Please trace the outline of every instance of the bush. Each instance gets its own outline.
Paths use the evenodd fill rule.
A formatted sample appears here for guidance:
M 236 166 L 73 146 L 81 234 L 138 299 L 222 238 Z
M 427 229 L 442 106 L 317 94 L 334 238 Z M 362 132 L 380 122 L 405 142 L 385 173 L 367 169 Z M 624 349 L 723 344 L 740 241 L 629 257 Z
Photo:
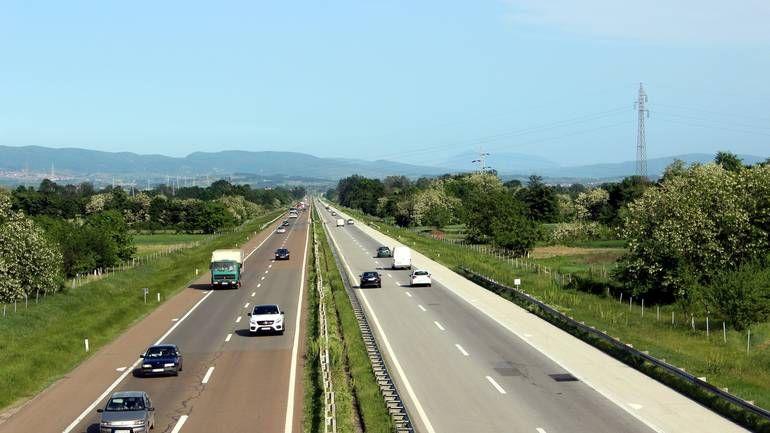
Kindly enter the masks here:
M 734 271 L 723 272 L 714 277 L 710 284 L 701 288 L 703 300 L 710 310 L 718 313 L 735 328 L 739 330 L 745 329 L 752 324 L 766 321 L 770 316 L 770 269 L 761 263 L 750 263 Z
M 545 241 L 550 244 L 567 244 L 575 242 L 596 240 L 611 239 L 617 238 L 614 231 L 610 228 L 596 222 L 576 222 L 572 223 L 559 223 L 550 225 L 545 235 Z

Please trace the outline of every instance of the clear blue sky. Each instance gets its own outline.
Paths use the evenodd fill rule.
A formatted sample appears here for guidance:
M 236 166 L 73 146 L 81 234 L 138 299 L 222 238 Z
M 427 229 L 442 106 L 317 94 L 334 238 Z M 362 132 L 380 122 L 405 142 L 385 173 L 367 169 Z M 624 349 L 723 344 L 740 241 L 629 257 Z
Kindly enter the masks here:
M 392 159 L 423 164 L 484 145 L 489 152 L 516 152 L 542 156 L 566 165 L 634 159 L 635 129 L 634 99 L 641 80 L 649 93 L 648 153 L 651 157 L 722 149 L 764 156 L 770 154 L 770 1 L 656 0 L 632 3 L 613 0 L 333 1 L 37 1 L 6 1 L 0 9 L 0 144 L 84 148 L 182 156 L 191 152 L 229 149 L 302 151 L 321 156 Z

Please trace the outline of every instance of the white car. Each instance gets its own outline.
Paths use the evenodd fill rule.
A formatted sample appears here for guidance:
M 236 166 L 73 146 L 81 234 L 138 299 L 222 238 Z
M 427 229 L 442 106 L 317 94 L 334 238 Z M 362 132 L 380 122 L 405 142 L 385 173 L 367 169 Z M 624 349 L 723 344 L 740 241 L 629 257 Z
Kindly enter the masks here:
M 354 224 L 354 220 L 352 219 L 348 219 L 347 222 L 348 225 L 352 225 Z
M 286 233 L 286 229 L 283 227 L 279 227 L 276 231 L 276 233 L 283 234 L 281 233 Z
M 429 272 L 425 270 L 414 270 L 410 276 L 410 282 L 411 286 L 417 286 L 424 285 L 431 286 L 431 276 Z
M 250 317 L 249 324 L 249 329 L 251 333 L 265 332 L 276 332 L 280 334 L 284 334 L 284 312 L 280 310 L 279 306 L 274 304 L 267 304 L 263 305 L 255 305 L 251 313 L 247 313 Z

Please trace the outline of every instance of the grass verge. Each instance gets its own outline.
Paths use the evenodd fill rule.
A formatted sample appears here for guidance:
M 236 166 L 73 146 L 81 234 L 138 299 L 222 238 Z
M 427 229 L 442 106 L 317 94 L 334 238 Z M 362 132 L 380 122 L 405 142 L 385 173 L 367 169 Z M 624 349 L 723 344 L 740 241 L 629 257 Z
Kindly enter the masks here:
M 548 275 L 541 273 L 530 260 L 528 267 L 515 266 L 512 262 L 462 246 L 442 242 L 416 234 L 412 231 L 385 224 L 357 211 L 345 209 L 352 215 L 371 224 L 383 233 L 400 241 L 430 258 L 458 271 L 463 266 L 478 273 L 488 276 L 505 285 L 512 286 L 514 278 L 521 278 L 523 290 L 575 319 L 602 330 L 619 339 L 698 376 L 706 377 L 709 382 L 721 388 L 727 388 L 731 393 L 765 408 L 770 407 L 770 324 L 764 323 L 752 327 L 750 341 L 751 349 L 747 352 L 747 333 L 726 328 L 723 334 L 722 322 L 712 316 L 710 324 L 710 333 L 706 333 L 706 318 L 686 316 L 675 306 L 649 306 L 642 308 L 638 300 L 624 298 L 622 303 L 615 297 L 562 288 Z M 501 296 L 513 300 L 512 295 L 502 292 Z
M 183 250 L 177 254 L 164 256 L 145 264 L 43 299 L 39 304 L 31 304 L 29 308 L 0 318 L 0 410 L 18 401 L 33 396 L 67 372 L 160 305 L 155 301 L 144 304 L 142 288 L 149 287 L 152 301 L 159 292 L 162 300 L 166 300 L 187 286 L 195 276 L 195 269 L 207 269 L 212 250 L 242 244 L 266 222 L 276 217 L 279 211 L 254 219 L 230 233 L 226 233 L 196 247 Z M 89 338 L 91 353 L 84 352 L 84 338 Z
M 330 353 L 332 368 L 332 379 L 336 398 L 338 431 L 343 432 L 363 431 L 369 433 L 384 433 L 393 431 L 393 425 L 374 375 L 368 355 L 339 270 L 337 267 L 324 231 L 318 222 L 319 218 L 314 210 L 314 219 L 313 228 L 318 238 L 320 269 L 323 278 L 327 304 L 327 317 L 330 341 Z M 314 345 L 317 356 L 318 346 Z M 324 431 L 321 424 L 321 429 L 312 431 Z

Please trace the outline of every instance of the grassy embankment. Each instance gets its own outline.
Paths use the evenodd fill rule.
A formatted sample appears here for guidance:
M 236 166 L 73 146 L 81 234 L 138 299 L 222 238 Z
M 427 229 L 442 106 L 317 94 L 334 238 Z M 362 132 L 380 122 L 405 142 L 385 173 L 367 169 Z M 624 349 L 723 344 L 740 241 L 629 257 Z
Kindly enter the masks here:
M 729 329 L 723 335 L 722 320 L 716 317 L 710 317 L 710 333 L 706 335 L 706 317 L 694 317 L 694 330 L 691 317 L 674 305 L 641 307 L 639 299 L 634 299 L 630 305 L 626 295 L 621 303 L 616 297 L 563 288 L 555 282 L 551 274 L 545 274 L 535 260 L 511 261 L 462 246 L 441 242 L 408 230 L 385 224 L 359 212 L 347 210 L 353 215 L 376 226 L 380 231 L 412 247 L 434 260 L 456 270 L 463 266 L 512 287 L 514 278 L 521 278 L 523 290 L 576 319 L 606 332 L 619 339 L 698 376 L 706 377 L 708 381 L 744 399 L 756 402 L 760 406 L 770 409 L 770 323 L 757 324 L 751 328 L 751 349 L 747 352 L 747 332 Z M 571 266 L 575 270 L 596 269 L 595 264 L 580 263 L 580 255 L 539 260 L 555 268 L 563 270 Z M 604 265 L 611 264 L 612 258 L 607 256 Z M 512 298 L 508 293 L 499 293 L 503 297 Z
M 233 231 L 200 243 L 197 247 L 185 249 L 175 254 L 161 256 L 147 263 L 48 297 L 37 304 L 31 304 L 29 308 L 0 318 L 0 410 L 19 400 L 32 396 L 69 371 L 95 351 L 111 341 L 134 323 L 147 315 L 160 304 L 155 300 L 158 292 L 164 301 L 183 289 L 195 276 L 195 269 L 207 269 L 212 250 L 242 244 L 265 223 L 279 215 L 277 211 L 252 220 Z M 150 288 L 150 301 L 144 305 L 142 287 Z M 91 353 L 84 352 L 84 338 L 89 338 Z
M 320 345 L 318 315 L 319 296 L 316 290 L 315 271 L 319 272 L 323 279 L 327 313 L 327 324 L 330 342 L 331 376 L 335 394 L 337 427 L 339 432 L 352 432 L 361 431 L 379 433 L 393 432 L 393 425 L 375 378 L 358 325 L 324 231 L 314 210 L 313 230 L 318 240 L 320 269 L 313 270 L 312 279 L 308 280 L 309 295 L 308 346 L 305 374 L 305 415 L 303 423 L 305 432 L 323 432 L 324 397 L 319 356 Z

